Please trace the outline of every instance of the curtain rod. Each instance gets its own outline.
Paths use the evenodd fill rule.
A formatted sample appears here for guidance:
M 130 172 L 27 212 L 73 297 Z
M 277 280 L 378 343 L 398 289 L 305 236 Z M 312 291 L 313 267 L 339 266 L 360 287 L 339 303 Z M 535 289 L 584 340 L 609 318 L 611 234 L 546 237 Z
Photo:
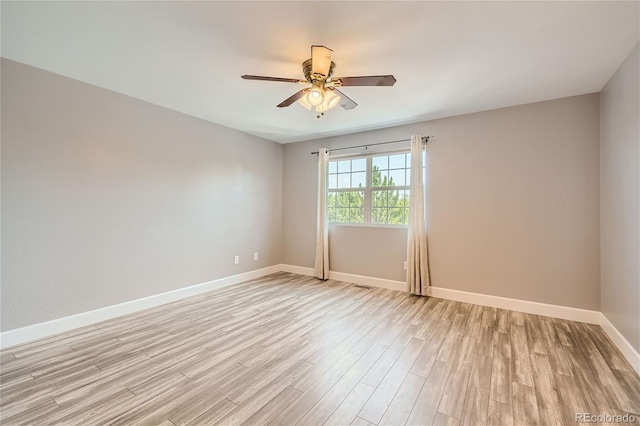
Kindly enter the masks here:
M 345 150 L 359 148 L 367 148 L 367 147 L 380 145 L 396 143 L 405 142 L 411 141 L 411 139 L 404 139 L 400 140 L 397 140 L 385 142 L 375 143 L 363 145 L 349 147 L 330 149 L 327 151 L 329 152 Z M 433 136 L 425 136 L 421 138 L 423 141 L 428 142 L 428 140 Z M 316 151 L 315 152 L 311 152 L 312 155 L 316 155 L 320 152 Z

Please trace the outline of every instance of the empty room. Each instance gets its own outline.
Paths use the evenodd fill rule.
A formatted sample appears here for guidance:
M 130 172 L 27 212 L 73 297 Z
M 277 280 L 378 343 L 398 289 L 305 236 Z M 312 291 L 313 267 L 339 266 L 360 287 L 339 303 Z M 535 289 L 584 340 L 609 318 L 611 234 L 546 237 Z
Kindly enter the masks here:
M 515 425 L 640 424 L 640 1 L 166 1 L 1 1 L 0 425 Z

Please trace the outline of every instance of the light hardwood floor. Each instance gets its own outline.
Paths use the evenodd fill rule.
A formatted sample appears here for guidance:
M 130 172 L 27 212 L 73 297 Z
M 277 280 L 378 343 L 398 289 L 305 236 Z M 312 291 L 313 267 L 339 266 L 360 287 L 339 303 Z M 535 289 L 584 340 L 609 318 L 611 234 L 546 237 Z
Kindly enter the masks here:
M 640 413 L 640 379 L 598 326 L 378 289 L 363 289 L 344 282 L 318 280 L 288 273 L 280 273 L 9 349 L 1 352 L 1 424 L 26 424 L 160 424 L 164 426 L 216 424 L 357 424 L 527 425 L 540 424 L 574 424 L 575 413 L 609 414 Z

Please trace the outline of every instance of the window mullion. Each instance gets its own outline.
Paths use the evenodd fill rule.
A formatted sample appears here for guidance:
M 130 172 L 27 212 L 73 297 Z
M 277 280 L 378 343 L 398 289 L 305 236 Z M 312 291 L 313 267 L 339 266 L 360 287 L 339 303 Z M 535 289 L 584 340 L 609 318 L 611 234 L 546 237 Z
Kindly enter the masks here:
M 366 185 L 364 199 L 364 224 L 371 224 L 371 203 L 372 195 L 371 191 L 372 179 L 372 158 L 370 155 L 366 157 Z

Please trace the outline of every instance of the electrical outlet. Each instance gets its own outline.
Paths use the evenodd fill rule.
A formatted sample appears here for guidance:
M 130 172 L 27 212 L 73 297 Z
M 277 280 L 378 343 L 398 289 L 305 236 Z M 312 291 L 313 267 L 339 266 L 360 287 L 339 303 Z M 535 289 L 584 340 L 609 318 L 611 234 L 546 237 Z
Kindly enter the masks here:
M 239 260 L 239 255 L 236 255 L 234 258 L 234 264 L 237 264 L 235 265 L 239 264 L 240 258 Z
M 408 266 L 407 265 L 407 261 L 404 261 L 404 270 L 406 271 Z
M 255 261 L 257 261 L 259 258 L 259 254 L 256 250 L 256 252 L 254 252 L 253 259 Z

